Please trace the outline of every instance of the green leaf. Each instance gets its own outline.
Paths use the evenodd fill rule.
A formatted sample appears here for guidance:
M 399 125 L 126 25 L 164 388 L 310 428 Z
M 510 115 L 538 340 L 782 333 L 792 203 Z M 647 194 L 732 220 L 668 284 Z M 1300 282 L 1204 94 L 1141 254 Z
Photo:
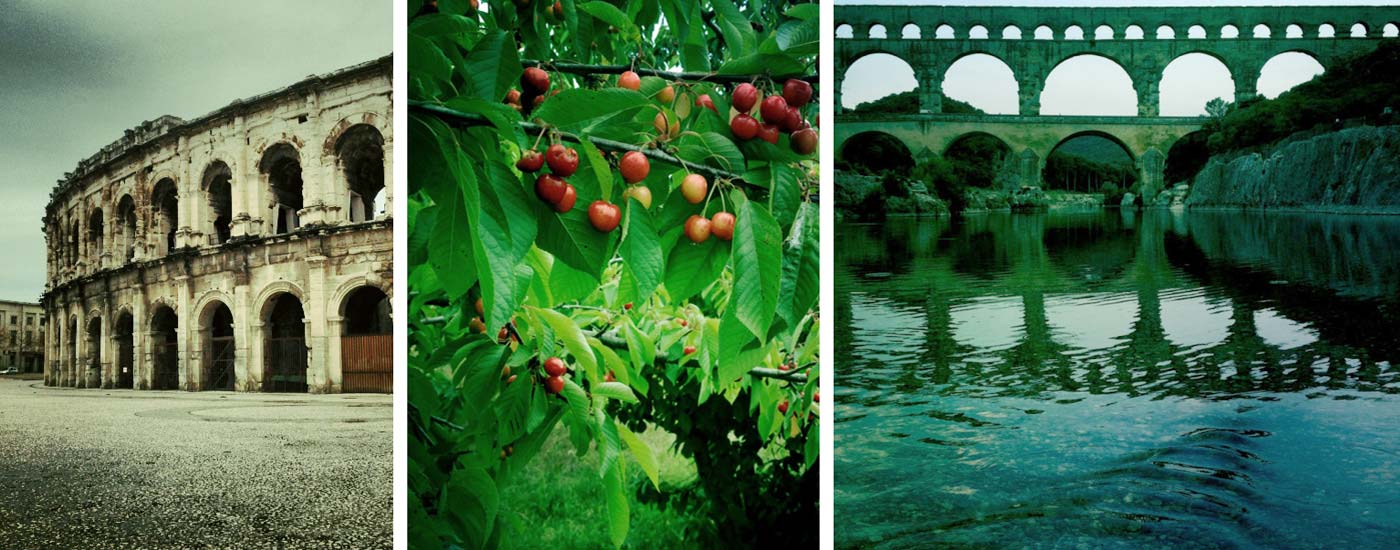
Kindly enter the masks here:
M 596 338 L 589 338 L 589 343 L 602 359 L 605 368 L 613 373 L 616 379 L 623 384 L 630 384 L 631 379 L 629 370 L 626 363 L 618 353 Z M 595 394 L 598 392 L 595 387 Z
M 654 487 L 659 489 L 659 467 L 653 449 L 640 438 L 619 422 L 616 427 L 621 440 L 626 443 L 634 458 L 652 482 Z
M 460 70 L 461 75 L 469 84 L 468 91 L 483 99 L 499 102 L 504 98 L 511 87 L 517 83 L 523 72 L 519 59 L 518 48 L 512 35 L 500 30 L 487 33 L 467 56 L 465 65 Z
M 819 52 L 820 38 L 820 29 L 819 20 L 812 19 L 803 21 L 789 21 L 782 24 L 772 35 L 774 44 L 778 50 L 792 56 L 802 56 L 815 55 Z M 778 53 L 771 51 L 767 51 L 763 53 Z
M 742 173 L 746 165 L 744 156 L 736 145 L 726 136 L 713 132 L 707 132 L 700 134 L 685 134 L 675 141 L 678 157 L 689 162 L 699 163 L 729 171 Z
M 480 24 L 476 21 L 460 15 L 445 13 L 437 13 L 414 18 L 409 25 L 411 35 L 424 37 L 449 36 L 474 32 L 479 28 Z
M 599 372 L 595 357 L 583 332 L 572 319 L 554 310 L 537 308 L 530 308 L 538 317 L 544 320 L 571 355 L 576 364 L 582 367 L 590 381 L 600 381 L 602 378 Z
M 594 286 L 598 282 L 605 265 L 612 255 L 612 245 L 618 237 L 618 232 L 601 233 L 592 226 L 587 217 L 587 208 L 591 202 L 600 198 L 596 186 L 575 185 L 578 198 L 575 206 L 569 213 L 557 214 L 552 206 L 534 199 L 535 216 L 539 223 L 537 246 L 553 255 L 559 261 L 588 276 Z
M 733 240 L 734 287 L 731 306 L 736 308 L 736 317 L 746 325 L 757 338 L 765 338 L 776 309 L 780 285 L 780 268 L 782 263 L 781 234 L 777 223 L 763 208 L 750 201 L 745 200 L 739 205 Z
M 818 4 L 814 2 L 812 3 L 804 3 L 795 5 L 784 12 L 785 16 L 792 18 L 804 20 L 816 20 L 820 15 L 820 8 Z
M 750 55 L 732 59 L 724 63 L 717 72 L 721 74 L 764 74 L 776 80 L 793 77 L 805 76 L 806 65 L 787 54 L 763 53 L 758 53 Z
M 412 35 L 408 37 L 408 70 L 416 76 L 419 75 L 426 76 L 445 83 L 449 81 L 452 70 L 451 63 L 437 46 L 430 41 L 419 36 Z
M 777 311 L 779 316 L 783 318 L 790 330 L 795 329 L 802 318 L 815 304 L 819 296 L 820 264 L 820 228 L 819 215 L 815 206 L 804 202 L 800 206 L 788 237 L 784 242 L 780 290 Z
M 526 425 L 530 412 L 533 385 L 528 383 L 528 379 L 517 379 L 515 383 L 507 384 L 496 402 L 497 414 L 499 420 L 497 441 L 504 443 L 511 442 L 526 434 Z M 492 367 L 492 371 L 499 372 L 496 368 Z
M 624 401 L 635 404 L 638 400 L 631 388 L 624 384 L 619 382 L 605 382 L 592 385 L 593 395 Z
M 600 1 L 592 1 L 579 4 L 578 9 L 626 33 L 628 37 L 638 35 L 639 31 L 628 16 L 616 7 L 606 2 Z
M 491 533 L 499 507 L 499 496 L 496 484 L 483 468 L 463 468 L 455 471 L 444 491 L 445 510 L 466 526 L 466 534 L 480 536 L 479 540 L 470 541 L 475 546 L 482 546 Z
M 660 284 L 664 271 L 664 258 L 658 235 L 653 223 L 650 212 L 634 199 L 630 198 L 626 201 L 623 235 L 618 251 L 624 262 L 625 268 L 631 272 L 636 282 L 637 290 L 636 301 L 643 302 L 649 300 L 656 287 Z
M 674 302 L 683 302 L 708 287 L 718 278 L 730 254 L 731 243 L 712 238 L 698 244 L 681 237 L 668 256 L 664 282 L 667 291 Z
M 531 199 L 511 172 L 498 161 L 487 163 L 485 180 L 478 185 L 463 185 L 469 218 L 474 218 L 473 234 L 478 237 L 477 257 L 487 259 L 477 266 L 486 312 L 488 330 L 495 330 L 504 325 L 514 313 L 529 283 L 528 279 L 522 282 L 517 280 L 517 270 L 530 250 L 538 230 Z M 473 194 L 478 194 L 479 202 L 475 209 L 471 208 Z M 466 164 L 464 173 L 471 174 L 474 169 Z
M 596 435 L 596 444 L 600 454 L 599 471 L 600 478 L 606 476 L 607 472 L 620 457 L 621 453 L 621 444 L 615 422 L 607 419 L 602 410 L 600 409 L 595 411 L 598 428 Z
M 655 340 L 637 327 L 629 319 L 624 321 L 620 330 L 627 342 L 630 359 L 639 372 L 643 372 L 652 366 L 655 361 Z
M 579 147 L 583 152 L 583 158 L 586 162 L 586 168 L 590 170 L 594 176 L 599 189 L 601 200 L 612 202 L 613 177 L 611 167 L 597 148 L 590 140 L 584 140 L 579 143 Z
M 644 143 L 651 138 L 646 130 L 651 128 L 638 129 L 633 122 L 639 111 L 650 103 L 646 97 L 635 91 L 615 87 L 599 90 L 577 89 L 567 89 L 552 97 L 532 113 L 532 118 L 538 118 L 562 131 L 582 135 L 591 135 L 636 144 Z
M 449 298 L 459 298 L 467 293 L 477 280 L 477 273 L 471 228 L 465 207 L 460 193 L 451 193 L 447 202 L 439 205 L 436 223 L 430 241 L 432 245 L 429 250 L 429 261 Z
M 723 39 L 727 56 L 732 57 L 741 57 L 752 53 L 757 45 L 757 39 L 750 22 L 735 5 L 731 0 L 709 0 L 711 8 L 716 15 L 719 29 Z
M 615 461 L 605 474 L 604 479 L 605 495 L 607 504 L 611 539 L 615 547 L 620 547 L 626 539 L 629 527 L 629 504 L 628 493 L 625 481 L 625 461 Z

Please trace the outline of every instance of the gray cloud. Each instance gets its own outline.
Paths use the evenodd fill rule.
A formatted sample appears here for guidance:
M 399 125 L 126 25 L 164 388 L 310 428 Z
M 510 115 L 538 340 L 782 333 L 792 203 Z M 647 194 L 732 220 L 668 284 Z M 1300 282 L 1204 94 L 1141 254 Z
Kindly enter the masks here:
M 241 0 L 237 2 L 178 0 L 115 0 L 93 1 L 0 0 L 0 145 L 0 166 L 6 167 L 0 183 L 0 247 L 6 264 L 0 271 L 0 298 L 35 300 L 43 290 L 46 253 L 40 222 L 54 182 L 78 163 L 141 122 L 169 113 L 189 120 L 239 99 L 275 89 L 313 74 L 324 73 L 392 52 L 392 3 L 386 0 Z

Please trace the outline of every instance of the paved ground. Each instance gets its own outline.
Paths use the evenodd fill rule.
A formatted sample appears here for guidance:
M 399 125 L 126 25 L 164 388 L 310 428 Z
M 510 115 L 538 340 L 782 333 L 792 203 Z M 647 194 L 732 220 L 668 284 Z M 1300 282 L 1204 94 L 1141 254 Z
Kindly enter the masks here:
M 40 381 L 0 377 L 0 548 L 388 548 L 392 546 L 392 398 L 386 395 L 318 395 L 69 389 L 44 387 Z

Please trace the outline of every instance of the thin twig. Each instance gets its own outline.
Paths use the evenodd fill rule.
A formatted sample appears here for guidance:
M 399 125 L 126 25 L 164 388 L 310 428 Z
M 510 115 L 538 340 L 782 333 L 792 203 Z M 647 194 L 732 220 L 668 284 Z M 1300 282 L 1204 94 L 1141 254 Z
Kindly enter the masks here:
M 620 74 L 630 70 L 641 76 L 655 76 L 670 80 L 703 81 L 721 83 L 737 83 L 752 82 L 758 78 L 781 79 L 791 78 L 805 81 L 815 85 L 819 83 L 819 75 L 767 74 L 724 74 L 705 72 L 664 71 L 646 68 L 635 68 L 629 65 L 598 65 L 571 63 L 543 62 L 536 60 L 520 60 L 523 67 L 541 67 L 550 71 L 577 74 Z

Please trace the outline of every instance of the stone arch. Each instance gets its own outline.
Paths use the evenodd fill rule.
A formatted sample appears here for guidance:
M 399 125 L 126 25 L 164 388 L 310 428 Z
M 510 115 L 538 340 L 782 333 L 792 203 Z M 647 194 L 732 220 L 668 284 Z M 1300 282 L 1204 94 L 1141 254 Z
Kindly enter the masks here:
M 1287 39 L 1304 38 L 1304 32 L 1302 26 L 1296 23 L 1285 26 L 1285 38 Z
M 1204 39 L 1208 37 L 1205 27 L 1200 24 L 1196 24 L 1189 27 L 1188 26 L 1186 39 Z
M 201 390 L 211 390 L 234 391 L 237 387 L 235 360 L 236 349 L 234 328 L 235 324 L 229 297 L 221 291 L 213 291 L 205 294 L 194 310 L 197 316 L 195 325 L 200 338 L 201 363 L 200 386 Z
M 956 39 L 956 31 L 952 26 L 946 23 L 944 23 L 935 27 L 934 39 Z
M 1267 24 L 1260 23 L 1255 25 L 1252 29 L 1251 33 L 1251 37 L 1257 39 L 1266 39 L 1271 38 L 1272 30 Z
M 1219 37 L 1222 39 L 1237 39 L 1240 35 L 1240 28 L 1233 24 L 1226 24 L 1221 27 Z
M 1180 67 L 1182 63 L 1190 64 L 1192 59 L 1209 59 L 1213 61 L 1210 71 L 1221 70 L 1229 85 L 1229 91 L 1212 97 L 1202 97 L 1200 108 L 1204 109 L 1204 103 L 1215 97 L 1223 97 L 1226 102 L 1234 101 L 1236 90 L 1240 89 L 1240 82 L 1224 58 L 1217 53 L 1203 48 L 1197 48 L 1183 52 L 1170 60 L 1163 69 L 1158 81 L 1160 115 L 1165 116 L 1200 116 L 1204 111 L 1189 110 L 1185 107 L 1174 108 L 1175 99 L 1183 95 L 1192 95 L 1199 94 L 1211 86 L 1202 86 L 1200 80 L 1204 75 L 1198 71 L 1193 71 L 1190 75 L 1191 80 L 1189 86 L 1174 86 L 1181 81 L 1172 77 L 1173 67 Z
M 1132 24 L 1125 28 L 1123 35 L 1125 40 L 1141 40 L 1145 38 L 1145 32 L 1142 26 L 1136 24 Z
M 1318 26 L 1316 37 L 1319 38 L 1336 38 L 1336 29 L 1334 25 L 1330 23 L 1323 23 Z
M 152 361 L 152 375 L 150 387 L 156 390 L 168 390 L 179 389 L 179 361 L 178 334 L 179 318 L 176 310 L 162 301 L 157 301 L 152 304 L 149 322 L 150 350 Z
M 1115 39 L 1115 32 L 1114 28 L 1106 24 L 1101 24 L 1094 29 L 1094 40 L 1111 40 Z
M 135 389 L 135 337 L 136 323 L 130 305 L 123 305 L 117 309 L 112 328 L 112 347 L 116 355 L 115 360 L 113 382 L 115 387 L 121 389 Z
M 1269 56 L 1261 66 L 1258 74 L 1249 76 L 1255 79 L 1256 90 L 1263 96 L 1271 98 L 1310 80 L 1326 70 L 1318 56 L 1313 52 L 1304 48 L 1290 48 Z M 1277 61 L 1282 57 L 1300 55 L 1308 57 L 1315 63 L 1318 70 L 1307 78 L 1291 78 L 1287 75 L 1272 76 L 1272 69 L 1277 67 Z
M 377 129 L 381 136 L 391 136 L 393 130 L 392 125 L 392 120 L 379 113 L 371 111 L 363 111 L 342 118 L 331 128 L 322 144 L 322 152 L 324 156 L 334 155 L 336 150 L 336 144 L 341 140 L 345 133 L 361 125 L 367 125 Z
M 896 168 L 900 166 L 913 167 L 915 160 L 914 155 L 908 144 L 888 133 L 876 130 L 857 132 L 848 137 L 839 144 L 836 153 L 838 161 L 851 166 L 864 165 L 859 163 L 854 164 L 846 157 L 855 153 L 865 158 L 871 148 L 877 148 L 890 157 L 903 160 L 892 166 L 888 165 L 881 166 L 887 168 Z
M 139 235 L 135 201 L 130 194 L 123 194 L 117 202 L 113 231 L 116 238 L 117 251 L 121 256 L 123 263 L 134 259 Z
M 1368 36 L 1370 32 L 1369 27 L 1363 22 L 1357 22 L 1350 26 L 1349 31 L 1349 36 L 1353 38 L 1363 38 Z
M 848 39 L 853 38 L 853 27 L 848 23 L 840 23 L 835 27 L 834 36 L 838 39 Z
M 969 28 L 967 38 L 981 40 L 990 38 L 990 32 L 987 26 L 980 24 L 975 24 Z
M 352 223 L 368 221 L 382 215 L 386 207 L 389 190 L 387 186 L 385 170 L 388 163 L 384 150 L 385 138 L 377 127 L 369 124 L 357 124 L 341 132 L 334 149 L 338 179 L 342 178 L 346 196 L 348 218 Z
M 1084 129 L 1073 131 L 1061 137 L 1055 143 L 1047 152 L 1046 158 L 1062 145 L 1071 140 L 1080 137 L 1088 136 L 1101 137 L 1110 140 L 1120 147 L 1128 156 L 1132 160 L 1136 162 L 1140 154 L 1134 151 L 1132 147 L 1128 145 L 1126 141 L 1113 133 L 1108 131 L 1097 129 Z
M 851 82 L 851 74 L 864 64 L 867 58 L 874 56 L 886 56 L 900 62 L 909 72 L 909 76 L 912 81 L 912 86 L 905 88 L 898 86 L 896 80 L 904 80 L 896 75 L 892 75 L 887 71 L 883 73 L 886 78 L 882 81 L 888 85 L 885 96 L 870 97 L 866 100 L 873 100 L 893 94 L 902 93 L 917 89 L 920 85 L 918 73 L 912 64 L 897 54 L 881 49 L 870 49 L 851 56 L 845 66 L 844 72 L 837 76 L 841 79 L 838 85 L 841 89 L 840 97 L 843 103 L 842 108 L 847 109 L 853 109 L 862 102 L 862 96 L 845 91 L 847 84 Z
M 223 244 L 231 238 L 230 228 L 233 214 L 232 197 L 232 170 L 226 161 L 216 158 L 206 165 L 201 178 L 201 189 L 205 197 L 201 206 L 204 210 L 205 231 L 209 233 L 212 244 Z
M 945 97 L 971 104 L 990 114 L 1019 114 L 1019 90 L 1021 85 L 1014 70 L 1008 62 L 998 55 L 987 50 L 971 50 L 958 54 L 947 67 L 940 79 L 942 86 L 941 92 Z M 988 89 L 986 84 L 993 84 L 985 80 L 977 82 L 974 86 L 960 86 L 960 70 L 970 58 L 983 57 L 993 59 L 1004 71 L 1003 76 L 1007 77 L 1005 81 L 995 83 L 995 89 Z M 1011 106 L 1009 110 L 1003 111 L 987 108 L 986 103 L 979 107 L 974 97 L 993 102 L 1008 101 Z M 1009 89 L 1003 90 L 1000 85 L 1009 83 Z M 1001 97 L 1003 91 L 1009 92 L 1009 96 Z M 944 112 L 948 112 L 945 106 Z
M 1085 38 L 1084 28 L 1077 24 L 1072 24 L 1065 28 L 1063 35 L 1063 40 L 1084 40 Z
M 1008 25 L 1002 29 L 1001 36 L 1002 40 L 1021 40 L 1023 37 L 1023 30 L 1015 25 Z
M 971 161 L 974 166 L 993 166 L 993 174 L 969 174 L 969 179 L 966 183 L 974 186 L 996 188 L 1013 186 L 1007 179 L 1016 172 L 1016 159 L 1015 150 L 1005 137 L 981 130 L 964 132 L 948 141 L 939 153 L 944 159 Z
M 1385 38 L 1392 38 L 1400 36 L 1400 25 L 1395 22 L 1387 22 L 1382 28 L 1381 36 Z
M 300 149 L 290 141 L 278 141 L 266 149 L 262 154 L 258 167 L 268 191 L 268 195 L 271 199 L 268 211 L 268 219 L 273 220 L 274 233 L 281 234 L 296 230 L 300 226 L 299 213 L 305 206 L 305 192 L 302 174 L 303 167 Z
M 85 339 L 84 344 L 86 354 L 83 371 L 88 387 L 97 387 L 101 386 L 102 367 L 101 363 L 103 359 L 102 352 L 103 330 L 102 318 L 97 310 L 88 315 L 83 335 Z
M 103 241 L 106 234 L 105 229 L 103 209 L 99 206 L 93 206 L 88 215 L 88 233 L 87 237 L 90 247 L 99 254 L 105 248 Z
M 341 318 L 345 317 L 344 303 L 351 293 L 366 287 L 373 287 L 387 296 L 392 298 L 392 286 L 391 281 L 382 280 L 372 281 L 366 276 L 357 276 L 349 279 L 338 286 L 328 302 L 326 314 L 330 318 Z
M 871 39 L 887 39 L 887 29 L 883 24 L 875 23 L 868 30 L 868 37 Z
M 1164 24 L 1157 27 L 1155 34 L 1155 39 L 1165 39 L 1163 40 L 1175 39 L 1176 32 L 1173 27 Z
M 1047 25 L 1042 24 L 1036 27 L 1033 32 L 1033 39 L 1038 40 L 1053 40 L 1055 34 L 1053 29 Z
M 176 237 L 179 226 L 179 202 L 178 183 L 172 178 L 166 177 L 156 181 L 150 194 L 150 227 L 153 233 L 159 237 L 155 243 L 157 257 L 168 255 L 175 250 L 177 244 Z
M 1131 148 L 1120 138 L 1110 132 L 1096 129 L 1090 129 L 1071 132 L 1061 138 L 1045 153 L 1045 165 L 1042 169 L 1041 180 L 1042 184 L 1049 188 L 1054 177 L 1053 170 L 1062 169 L 1055 159 L 1055 153 L 1065 144 L 1078 138 L 1091 136 L 1106 139 L 1115 144 L 1125 153 L 1128 159 L 1127 165 L 1123 167 L 1121 177 L 1126 178 L 1132 178 L 1135 182 L 1137 178 L 1135 167 L 1138 161 L 1138 157 Z M 1083 187 L 1069 185 L 1068 189 L 1086 192 L 1098 192 L 1105 183 L 1113 183 L 1121 189 L 1132 186 L 1125 181 L 1085 181 L 1067 176 L 1067 180 L 1071 179 L 1075 182 L 1083 182 Z M 1082 172 L 1075 171 L 1071 174 L 1082 174 Z
M 1112 56 L 1092 51 L 1078 51 L 1072 53 L 1055 63 L 1041 84 L 1041 95 L 1038 102 L 1040 114 L 1055 114 L 1101 116 L 1137 116 L 1139 99 L 1136 84 L 1122 62 Z M 1064 112 L 1061 105 L 1056 105 L 1053 101 L 1060 87 L 1073 85 L 1069 83 L 1061 84 L 1064 80 L 1056 81 L 1057 73 L 1063 78 L 1062 70 L 1069 63 L 1088 58 L 1096 58 L 1112 63 L 1112 68 L 1104 67 L 1110 74 L 1095 74 L 1096 83 L 1116 87 L 1118 85 L 1109 81 L 1120 78 L 1126 81 L 1126 91 L 1132 95 L 1131 105 L 1123 105 L 1123 112 L 1113 114 L 1102 112 L 1091 113 L 1079 112 Z M 1047 110 L 1045 100 L 1047 95 L 1052 99 L 1051 108 Z M 1104 86 L 1095 85 L 1095 89 L 1101 91 L 1105 90 Z M 1023 107 L 1022 114 L 1027 111 Z M 1127 108 L 1131 106 L 1131 113 Z
M 917 40 L 921 38 L 921 30 L 919 26 L 913 22 L 909 22 L 901 27 L 901 39 L 910 39 Z
M 287 291 L 273 293 L 260 303 L 259 318 L 264 349 L 261 382 L 263 391 L 304 393 L 309 390 L 308 377 L 309 364 L 308 359 L 306 311 L 308 306 L 299 296 Z
M 342 319 L 343 335 L 361 334 L 393 334 L 392 309 L 388 293 L 376 285 L 362 284 L 351 289 L 338 302 L 337 314 Z

